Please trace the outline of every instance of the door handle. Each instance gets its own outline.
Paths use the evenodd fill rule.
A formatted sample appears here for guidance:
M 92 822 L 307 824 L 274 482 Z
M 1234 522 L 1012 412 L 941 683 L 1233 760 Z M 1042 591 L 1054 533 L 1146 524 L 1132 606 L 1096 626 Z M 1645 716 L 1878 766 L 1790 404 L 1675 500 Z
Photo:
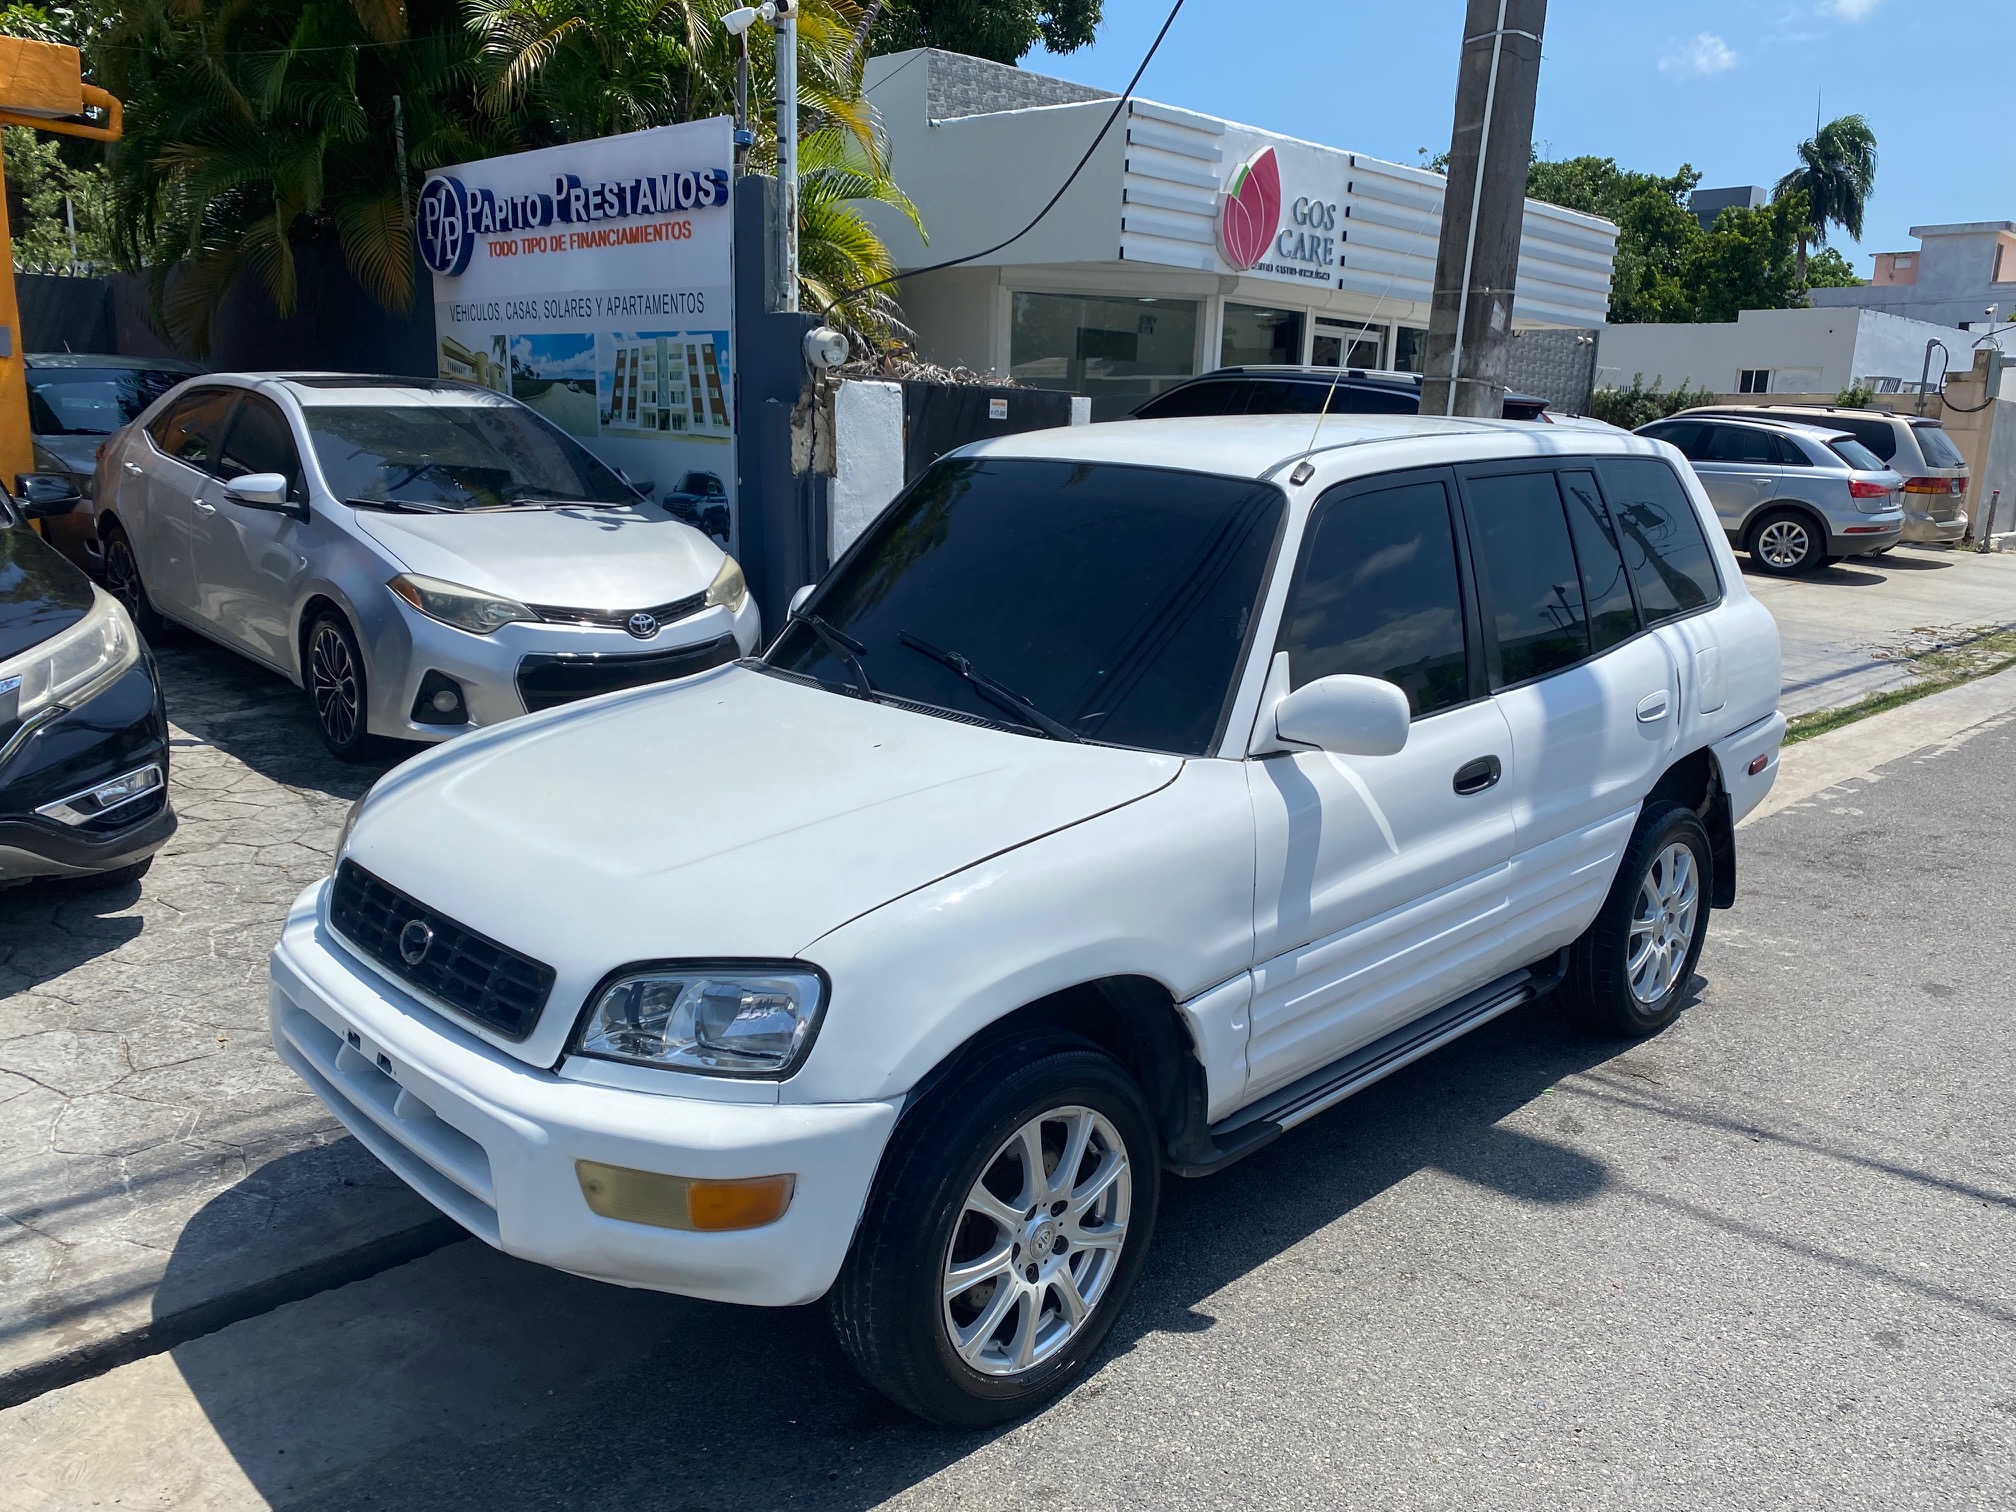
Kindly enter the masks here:
M 194 506 L 197 511 L 207 515 L 217 513 L 217 506 L 205 500 L 199 498 L 195 502 Z
M 1637 705 L 1636 716 L 1639 722 L 1648 723 L 1656 722 L 1666 716 L 1670 708 L 1670 696 L 1668 690 L 1661 690 L 1642 699 Z
M 127 472 L 136 476 L 142 475 L 144 470 L 140 465 L 127 461 L 121 464 Z
M 1457 795 L 1467 796 L 1483 792 L 1496 785 L 1502 776 L 1501 761 L 1494 755 L 1487 755 L 1466 763 L 1455 771 L 1452 787 Z

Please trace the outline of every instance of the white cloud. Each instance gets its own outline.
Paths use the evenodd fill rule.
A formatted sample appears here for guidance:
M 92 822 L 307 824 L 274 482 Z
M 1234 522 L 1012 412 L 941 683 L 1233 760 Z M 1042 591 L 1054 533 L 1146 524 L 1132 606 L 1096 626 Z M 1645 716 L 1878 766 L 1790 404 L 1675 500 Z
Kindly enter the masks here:
M 1838 18 L 1851 22 L 1858 22 L 1869 16 L 1881 2 L 1881 0 L 1827 0 L 1825 8 Z
M 1726 71 L 1736 66 L 1739 60 L 1737 55 L 1720 36 L 1704 32 L 1689 40 L 1671 47 L 1658 65 L 1661 71 L 1677 77 L 1706 76 Z M 1837 3 L 1854 3 L 1854 0 L 1837 0 Z

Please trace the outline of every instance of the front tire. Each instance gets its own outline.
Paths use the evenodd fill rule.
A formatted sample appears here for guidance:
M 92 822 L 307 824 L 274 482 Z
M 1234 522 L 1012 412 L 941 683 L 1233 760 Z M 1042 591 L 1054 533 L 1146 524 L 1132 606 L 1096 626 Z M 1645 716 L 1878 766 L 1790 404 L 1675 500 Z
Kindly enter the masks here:
M 160 644 L 166 625 L 165 620 L 153 606 L 141 579 L 136 556 L 129 538 L 120 526 L 108 522 L 102 533 L 102 569 L 106 590 L 126 609 L 142 638 L 151 644 Z
M 1608 895 L 1594 923 L 1572 948 L 1564 994 L 1569 1004 L 1592 1029 L 1630 1037 L 1645 1037 L 1664 1029 L 1677 1015 L 1705 940 L 1713 864 L 1708 834 L 1694 811 L 1679 803 L 1663 802 L 1648 807 L 1632 836 Z
M 327 748 L 341 760 L 359 762 L 370 758 L 373 744 L 367 730 L 368 687 L 364 661 L 357 642 L 347 623 L 334 612 L 323 612 L 311 626 L 306 643 L 303 676 L 318 730 Z
M 1746 548 L 1760 569 L 1774 576 L 1795 577 L 1815 570 L 1827 562 L 1827 543 L 1824 534 L 1807 515 L 1797 510 L 1780 509 L 1771 511 L 1756 521 L 1748 533 Z
M 853 1247 L 827 1302 L 840 1345 L 868 1383 L 922 1419 L 949 1427 L 979 1428 L 1017 1418 L 1062 1393 L 1077 1378 L 1111 1329 L 1141 1269 L 1159 1203 L 1159 1141 L 1139 1088 L 1111 1056 L 1073 1039 L 1003 1049 L 956 1074 L 897 1128 Z

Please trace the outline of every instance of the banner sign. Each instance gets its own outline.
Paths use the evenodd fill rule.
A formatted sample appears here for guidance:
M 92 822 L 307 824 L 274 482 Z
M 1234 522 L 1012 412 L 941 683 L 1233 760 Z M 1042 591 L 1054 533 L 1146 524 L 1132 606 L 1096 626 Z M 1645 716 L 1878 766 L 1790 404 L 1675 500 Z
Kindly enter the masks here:
M 1232 268 L 1246 274 L 1325 287 L 1337 287 L 1342 261 L 1344 219 L 1341 211 L 1348 178 L 1340 154 L 1290 141 L 1270 142 L 1258 133 L 1229 127 L 1224 136 L 1228 170 L 1220 189 L 1218 212 L 1218 251 Z
M 722 117 L 500 157 L 438 171 L 428 177 L 417 206 L 418 247 L 433 276 L 439 374 L 508 393 L 536 410 L 681 515 L 728 543 L 734 523 L 732 296 L 731 120 Z

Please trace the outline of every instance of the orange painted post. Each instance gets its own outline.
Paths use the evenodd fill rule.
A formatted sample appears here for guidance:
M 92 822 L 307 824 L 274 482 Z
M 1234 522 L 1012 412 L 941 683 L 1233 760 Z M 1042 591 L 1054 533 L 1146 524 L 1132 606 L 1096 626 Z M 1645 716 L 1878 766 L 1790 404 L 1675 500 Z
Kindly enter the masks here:
M 13 267 L 11 233 L 7 212 L 4 166 L 0 166 L 0 268 L 6 271 L 0 279 L 0 479 L 11 492 L 16 474 L 34 471 L 33 443 L 27 404 L 25 365 L 21 348 L 21 330 Z

